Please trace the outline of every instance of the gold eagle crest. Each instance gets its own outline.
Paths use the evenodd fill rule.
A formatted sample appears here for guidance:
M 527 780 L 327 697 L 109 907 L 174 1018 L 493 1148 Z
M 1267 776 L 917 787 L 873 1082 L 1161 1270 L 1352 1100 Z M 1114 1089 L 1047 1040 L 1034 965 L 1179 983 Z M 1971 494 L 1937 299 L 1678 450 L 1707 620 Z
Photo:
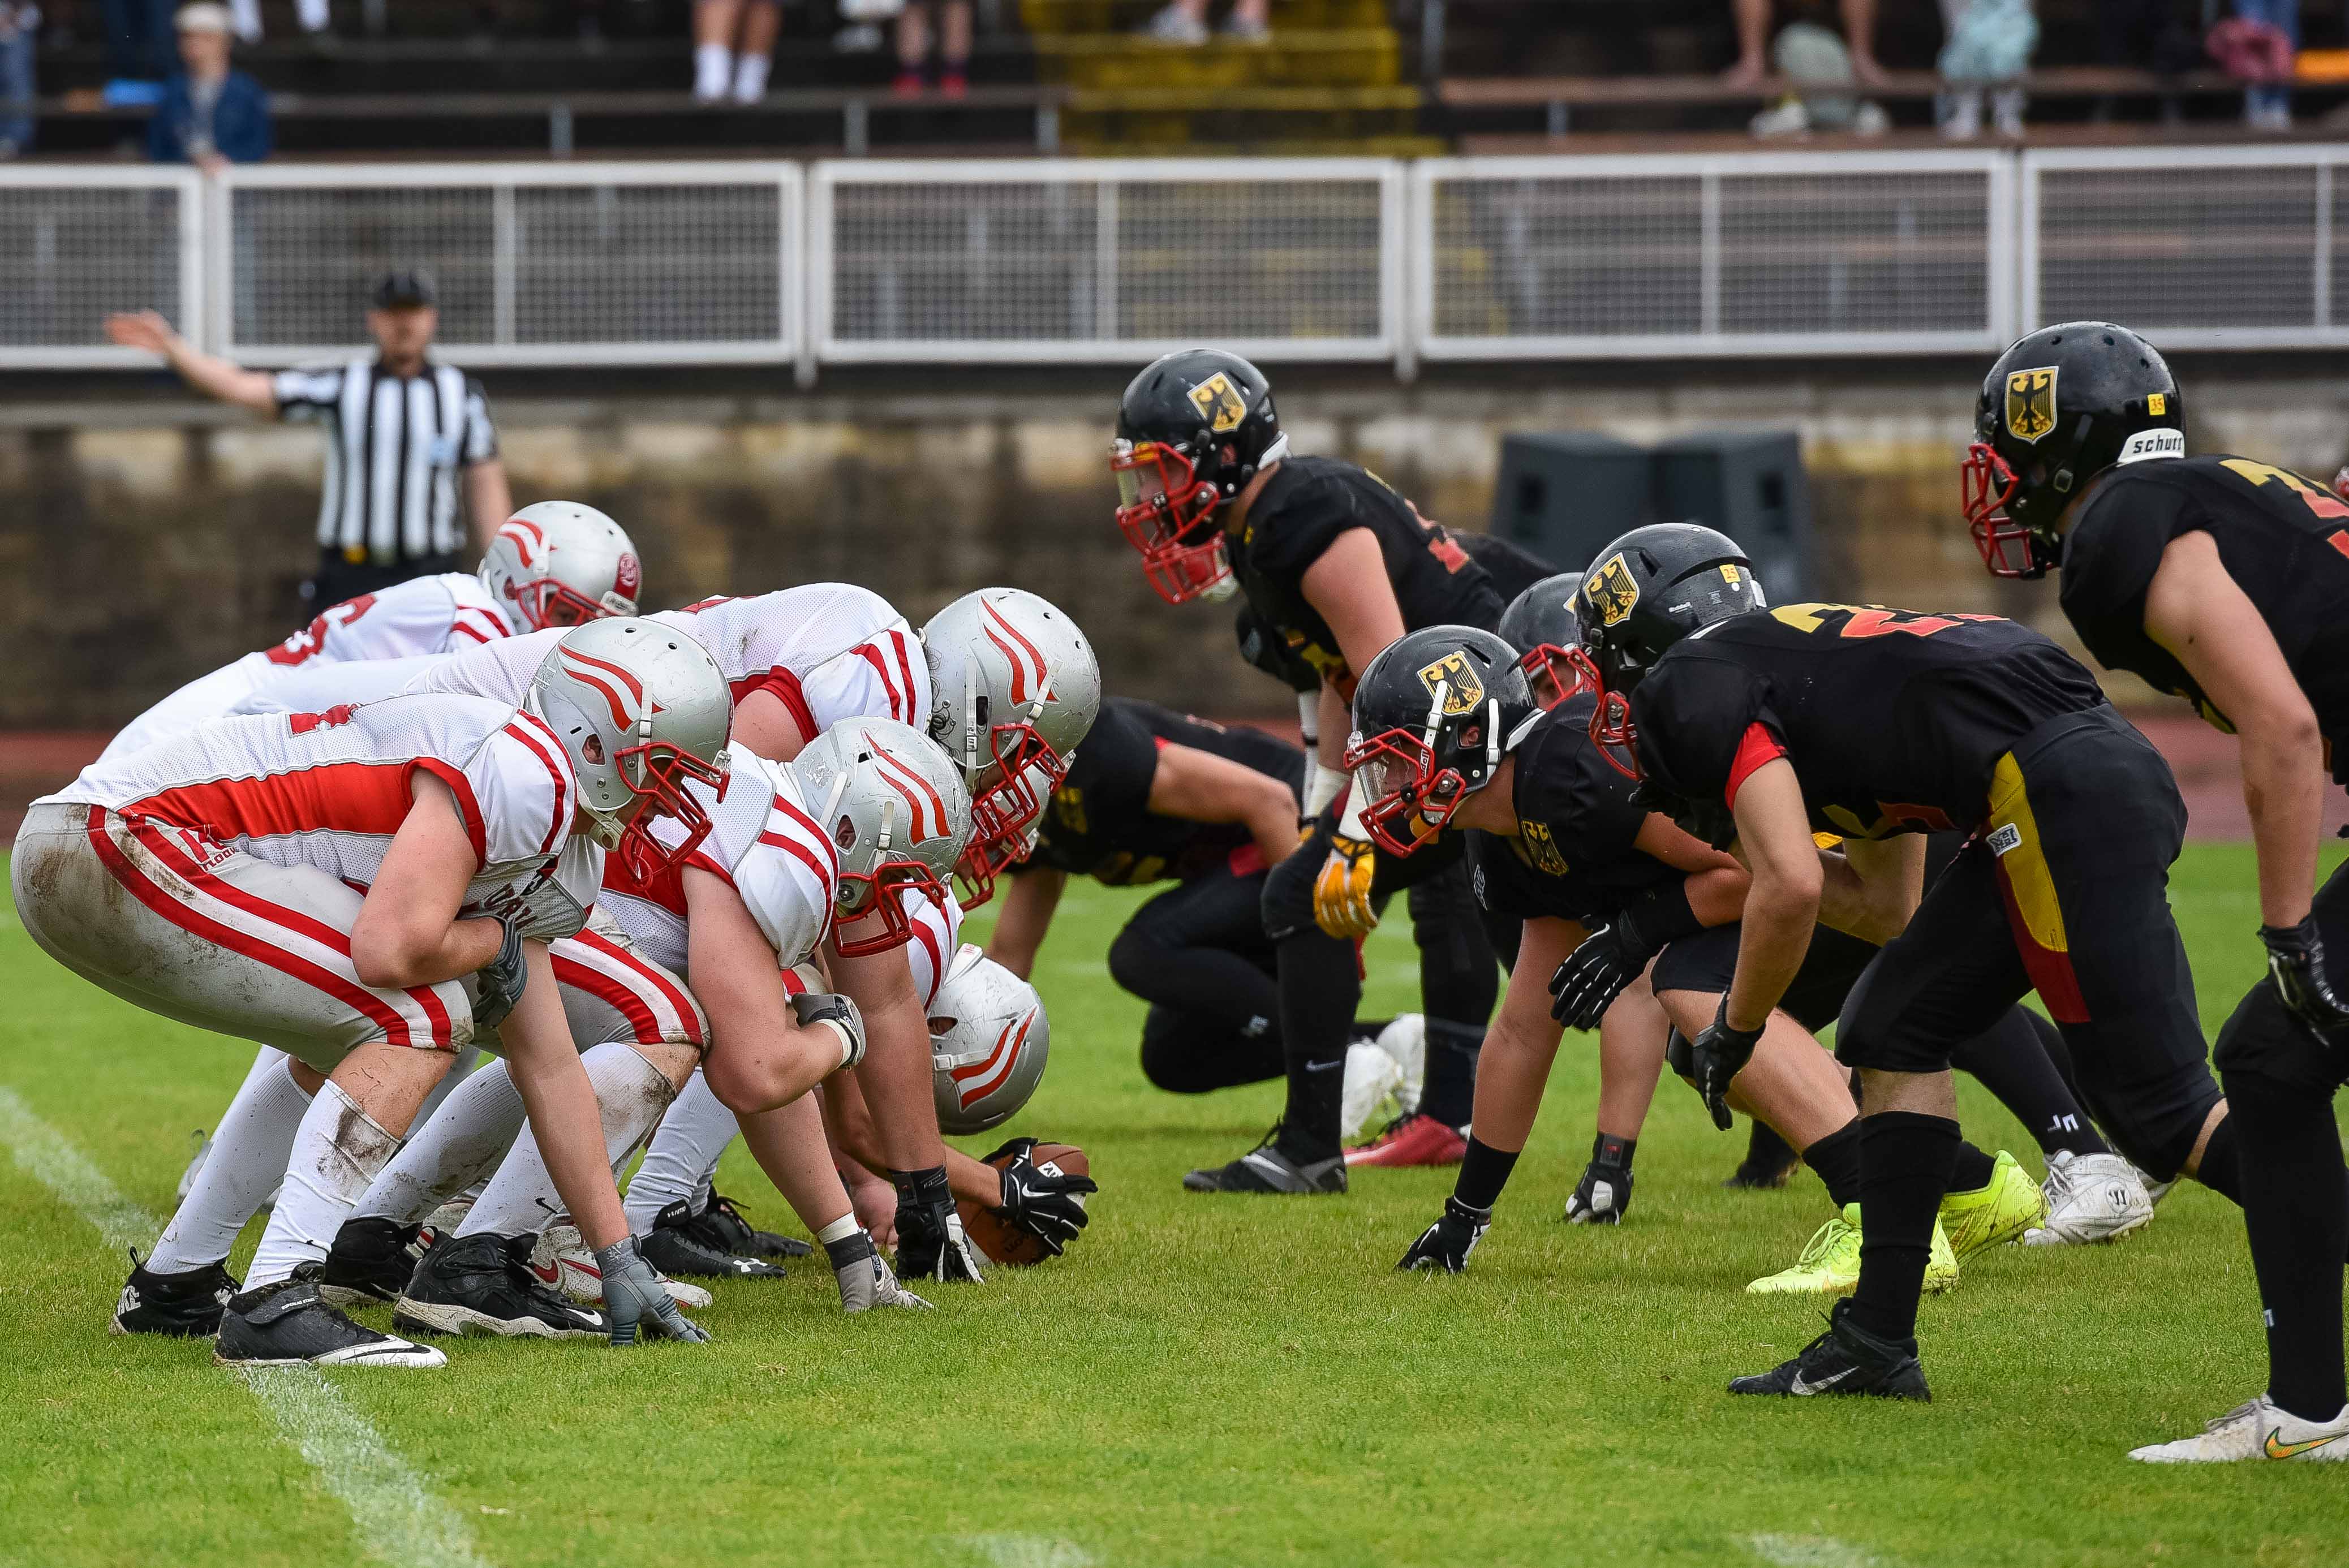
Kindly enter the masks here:
M 1213 433 L 1220 435 L 1237 429 L 1247 415 L 1246 405 L 1226 373 L 1218 372 L 1189 391 L 1188 397 Z
M 1444 715 L 1454 717 L 1473 712 L 1484 700 L 1485 693 L 1478 676 L 1469 665 L 1464 654 L 1455 650 L 1416 672 L 1433 699 L 1441 693 Z
M 2055 426 L 2055 392 L 2059 367 L 2049 366 L 2011 372 L 2006 381 L 2005 420 L 2009 432 L 2019 440 L 2033 443 L 2046 436 Z
M 1583 590 L 1600 616 L 1602 624 L 1611 626 L 1624 621 L 1640 599 L 1639 584 L 1630 573 L 1621 553 L 1617 553 L 1587 576 Z

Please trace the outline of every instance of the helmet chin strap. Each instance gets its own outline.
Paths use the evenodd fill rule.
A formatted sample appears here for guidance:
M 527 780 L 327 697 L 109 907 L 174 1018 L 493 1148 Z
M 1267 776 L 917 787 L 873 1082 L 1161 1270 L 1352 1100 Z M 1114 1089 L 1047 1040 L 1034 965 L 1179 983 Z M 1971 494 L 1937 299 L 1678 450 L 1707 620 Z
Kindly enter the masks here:
M 1424 722 L 1422 739 L 1424 747 L 1432 753 L 1439 728 L 1442 716 L 1449 696 L 1451 686 L 1448 681 L 1439 678 L 1434 684 L 1433 698 Z
M 1488 779 L 1496 767 L 1501 755 L 1501 707 L 1496 698 L 1488 698 L 1488 712 L 1486 727 L 1485 764 L 1485 777 Z
M 965 748 L 964 768 L 967 780 L 976 778 L 979 769 L 978 757 L 978 677 L 975 658 L 966 662 L 965 696 Z

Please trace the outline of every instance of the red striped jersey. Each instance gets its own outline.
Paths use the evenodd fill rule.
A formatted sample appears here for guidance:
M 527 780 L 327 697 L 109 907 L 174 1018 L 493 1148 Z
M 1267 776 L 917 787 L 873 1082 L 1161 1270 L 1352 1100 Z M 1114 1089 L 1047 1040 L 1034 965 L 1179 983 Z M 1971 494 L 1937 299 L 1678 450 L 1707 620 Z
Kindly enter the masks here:
M 479 862 L 460 913 L 497 914 L 533 892 L 553 872 L 571 839 L 578 792 L 570 760 L 552 728 L 536 713 L 481 697 L 407 696 L 310 713 L 254 715 L 201 724 L 177 738 L 95 764 L 49 801 L 98 805 L 191 831 L 279 865 L 311 865 L 363 890 L 371 884 L 413 799 L 413 776 L 420 769 L 443 780 L 454 796 Z M 582 908 L 593 902 L 594 886 L 571 887 L 575 878 L 598 872 L 592 857 L 574 854 L 560 880 Z
M 476 575 L 450 573 L 421 577 L 331 606 L 276 646 L 263 651 L 263 656 L 274 666 L 294 667 L 318 662 L 344 662 L 393 658 L 454 651 L 509 637 L 518 630 Z
M 718 598 L 649 617 L 687 632 L 712 655 L 728 678 L 737 704 L 757 690 L 771 691 L 781 700 L 810 739 L 848 717 L 890 718 L 926 730 L 930 715 L 931 693 L 925 654 L 911 625 L 881 596 L 848 583 L 813 583 L 747 598 Z

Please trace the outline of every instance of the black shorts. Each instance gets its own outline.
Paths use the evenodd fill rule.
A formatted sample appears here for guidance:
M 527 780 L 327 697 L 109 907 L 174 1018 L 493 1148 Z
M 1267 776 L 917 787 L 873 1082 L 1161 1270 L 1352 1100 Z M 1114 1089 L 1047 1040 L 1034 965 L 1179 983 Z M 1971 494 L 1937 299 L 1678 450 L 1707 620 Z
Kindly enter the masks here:
M 1778 1006 L 1814 1035 L 1835 1024 L 1856 980 L 1880 950 L 1869 944 L 1824 926 L 1816 929 L 1804 962 Z M 1668 944 L 1657 957 L 1651 974 L 1651 986 L 1657 994 L 1676 989 L 1719 995 L 1728 991 L 1735 968 L 1742 928 L 1735 923 L 1708 929 Z
M 2215 1064 L 2222 1073 L 2250 1073 L 2328 1097 L 2349 1079 L 2349 1047 L 2325 1045 L 2286 1010 L 2271 979 L 2263 976 L 2244 996 L 2220 1032 L 2213 1055 Z M 2327 958 L 2327 973 L 2336 995 L 2349 994 L 2349 862 L 2343 863 L 2317 892 L 2313 907 Z

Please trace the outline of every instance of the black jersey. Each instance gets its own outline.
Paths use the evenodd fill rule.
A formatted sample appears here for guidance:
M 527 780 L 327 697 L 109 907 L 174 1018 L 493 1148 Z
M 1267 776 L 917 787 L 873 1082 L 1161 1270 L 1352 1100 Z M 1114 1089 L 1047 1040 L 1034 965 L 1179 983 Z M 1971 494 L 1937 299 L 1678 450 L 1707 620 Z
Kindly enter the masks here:
M 1408 501 L 1374 475 L 1353 464 L 1323 458 L 1292 458 L 1282 460 L 1250 507 L 1237 536 L 1227 536 L 1231 569 L 1251 604 L 1291 646 L 1350 698 L 1353 680 L 1333 632 L 1303 594 L 1302 577 L 1341 533 L 1357 527 L 1370 529 L 1378 541 L 1406 631 L 1454 623 L 1492 630 L 1507 603 L 1485 571 L 1446 529 L 1423 520 Z
M 1039 837 L 1026 864 L 1090 876 L 1112 886 L 1189 878 L 1253 841 L 1246 825 L 1202 823 L 1151 812 L 1147 804 L 1163 745 L 1180 745 L 1212 753 L 1282 780 L 1301 800 L 1304 755 L 1299 749 L 1257 730 L 1219 727 L 1135 698 L 1109 696 L 1040 819 Z
M 1588 732 L 1595 697 L 1586 693 L 1536 717 L 1510 755 L 1516 761 L 1512 791 L 1520 832 L 1513 838 L 1474 830 L 1468 834 L 1472 875 L 1480 903 L 1495 913 L 1518 918 L 1558 917 L 1585 921 L 1612 913 L 1632 896 L 1683 874 L 1633 846 L 1649 810 L 1632 801 L 1637 786 L 1605 759 Z
M 1558 573 L 1560 570 L 1513 542 L 1496 535 L 1459 531 L 1453 535 L 1474 562 L 1484 569 L 1506 607 L 1531 586 Z
M 2083 505 L 2065 542 L 2061 570 L 2061 605 L 2092 654 L 2108 667 L 2130 672 L 2193 703 L 2205 718 L 2224 730 L 2232 727 L 2176 659 L 2145 629 L 2146 594 L 2169 542 L 2197 529 L 2209 533 L 2226 570 L 2266 622 L 2331 744 L 2333 778 L 2349 784 L 2349 507 L 2324 487 L 2285 470 L 2236 457 L 2209 457 L 2132 462 L 2101 481 Z
M 1727 842 L 1726 806 L 1734 783 L 1774 755 L 1785 755 L 1799 777 L 1813 830 L 1862 839 L 1976 825 L 1987 815 L 1992 774 L 2002 755 L 2048 718 L 2103 706 L 2106 699 L 2091 674 L 2048 638 L 2010 621 L 1985 615 L 1936 615 L 1865 606 L 1797 603 L 1744 614 L 1702 630 L 1670 647 L 1630 696 L 1641 769 L 1657 788 L 1690 806 L 1692 828 L 1719 844 Z

